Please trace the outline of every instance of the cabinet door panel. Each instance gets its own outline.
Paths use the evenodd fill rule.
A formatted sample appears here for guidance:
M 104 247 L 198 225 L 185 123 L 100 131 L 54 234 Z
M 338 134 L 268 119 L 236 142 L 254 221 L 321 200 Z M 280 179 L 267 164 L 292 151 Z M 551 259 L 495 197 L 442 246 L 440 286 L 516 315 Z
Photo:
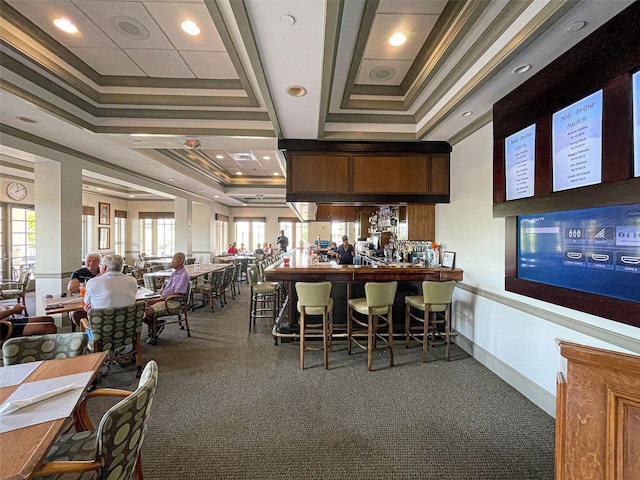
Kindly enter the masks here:
M 288 169 L 287 188 L 289 192 L 316 192 L 320 193 L 324 192 L 335 193 L 347 192 L 349 185 L 349 160 L 347 155 L 292 155 L 288 163 Z
M 427 193 L 427 176 L 428 168 L 427 155 L 379 156 L 367 156 L 353 155 L 353 193 L 396 193 L 423 194 Z

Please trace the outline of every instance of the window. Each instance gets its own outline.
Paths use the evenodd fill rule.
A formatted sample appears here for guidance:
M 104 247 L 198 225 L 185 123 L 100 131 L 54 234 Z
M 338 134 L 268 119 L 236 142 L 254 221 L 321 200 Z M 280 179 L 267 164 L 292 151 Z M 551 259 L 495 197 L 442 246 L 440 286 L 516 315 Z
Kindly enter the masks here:
M 22 271 L 28 270 L 35 271 L 35 266 L 36 244 L 35 237 L 36 233 L 35 214 L 35 209 L 28 207 L 11 207 L 11 255 L 10 260 L 13 278 L 17 278 Z
M 262 244 L 265 240 L 265 227 L 266 223 L 264 219 L 246 219 L 238 218 L 235 222 L 235 240 L 237 248 L 240 248 L 243 243 L 245 248 L 245 250 L 254 251 L 258 243 Z
M 348 235 L 348 222 L 331 222 L 331 242 L 336 242 L 339 246 L 342 242 L 342 235 Z
M 83 262 L 87 254 L 92 252 L 92 246 L 93 218 L 94 214 L 83 214 L 82 217 L 82 256 L 80 261 Z
M 141 224 L 141 249 L 143 254 L 152 255 L 169 256 L 173 255 L 175 246 L 174 241 L 175 220 L 172 218 L 144 218 L 140 220 Z
M 119 255 L 125 258 L 126 246 L 126 218 L 116 216 L 114 225 L 115 229 L 115 241 L 114 248 L 115 254 Z
M 309 243 L 308 234 L 308 223 L 298 222 L 296 224 L 295 230 L 296 234 L 296 238 L 298 242 L 303 241 L 308 244 Z
M 228 217 L 225 217 L 225 219 L 220 219 L 217 213 L 216 215 L 216 246 L 215 250 L 219 253 L 223 253 L 227 251 L 227 246 L 229 242 L 229 224 Z

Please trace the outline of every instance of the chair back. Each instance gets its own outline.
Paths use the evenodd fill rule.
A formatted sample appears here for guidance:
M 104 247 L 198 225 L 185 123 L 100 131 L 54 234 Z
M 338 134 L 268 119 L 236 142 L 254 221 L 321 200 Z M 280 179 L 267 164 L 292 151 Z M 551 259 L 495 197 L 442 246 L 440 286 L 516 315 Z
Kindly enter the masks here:
M 165 270 L 165 266 L 162 264 L 156 264 L 149 267 L 151 268 L 151 272 L 156 272 L 160 271 Z
M 436 282 L 438 281 L 423 281 L 422 284 L 424 303 L 429 305 L 429 310 L 437 312 L 445 311 L 447 307 L 452 301 L 452 296 L 456 285 L 456 281 Z
M 62 333 L 10 338 L 2 345 L 3 362 L 5 366 L 44 360 L 57 359 L 75 357 L 84 354 L 87 348 L 88 338 L 84 332 L 75 332 L 73 333 Z
M 133 478 L 135 468 L 147 429 L 146 421 L 155 395 L 158 377 L 158 365 L 152 360 L 147 363 L 142 373 L 137 389 L 107 411 L 102 418 L 97 431 L 96 458 L 103 464 L 98 478 L 105 479 L 115 478 L 124 479 Z
M 397 286 L 397 281 L 393 281 L 389 282 L 367 282 L 365 285 L 365 294 L 368 307 L 381 307 L 390 306 L 394 303 Z
M 91 325 L 92 333 L 94 342 L 98 342 L 100 352 L 103 351 L 113 350 L 120 347 L 128 345 L 135 345 L 136 339 L 136 335 L 141 332 L 145 307 L 145 302 L 138 302 L 124 307 L 110 308 L 92 308 L 87 313 L 87 317 Z
M 236 267 L 234 264 L 230 264 L 224 268 L 224 281 L 223 286 L 226 290 L 231 284 L 236 271 Z
M 249 283 L 251 287 L 255 286 L 259 284 L 259 275 L 258 268 L 255 266 L 251 266 L 247 268 L 247 278 Z
M 18 280 L 18 284 L 20 289 L 24 292 L 27 290 L 31 275 L 32 271 L 28 270 L 20 273 Z
M 191 265 L 195 264 L 196 258 L 189 258 L 185 259 L 185 265 Z
M 156 279 L 155 275 L 153 275 L 149 273 L 144 273 L 143 276 L 143 281 L 144 287 L 154 292 L 157 292 L 157 288 Z
M 298 302 L 300 306 L 307 307 L 327 306 L 329 303 L 332 283 L 328 281 L 323 282 L 297 282 L 295 286 L 298 297 Z

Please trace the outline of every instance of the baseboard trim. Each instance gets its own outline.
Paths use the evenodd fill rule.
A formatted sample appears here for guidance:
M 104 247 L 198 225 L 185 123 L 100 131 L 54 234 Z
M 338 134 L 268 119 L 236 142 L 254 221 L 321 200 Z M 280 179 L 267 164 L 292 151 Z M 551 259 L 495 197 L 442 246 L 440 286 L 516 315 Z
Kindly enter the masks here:
M 486 350 L 476 344 L 466 337 L 458 333 L 458 335 L 455 339 L 455 343 L 479 362 L 517 390 L 536 405 L 548 414 L 555 418 L 556 399 L 555 396 L 532 381 Z
M 597 339 L 628 350 L 632 352 L 640 354 L 640 342 L 637 337 L 633 337 L 618 333 L 565 316 L 551 312 L 542 308 L 536 307 L 521 301 L 511 298 L 471 285 L 466 284 L 459 281 L 456 287 L 471 293 L 488 299 L 495 302 L 523 312 L 540 318 L 544 320 L 570 329 Z

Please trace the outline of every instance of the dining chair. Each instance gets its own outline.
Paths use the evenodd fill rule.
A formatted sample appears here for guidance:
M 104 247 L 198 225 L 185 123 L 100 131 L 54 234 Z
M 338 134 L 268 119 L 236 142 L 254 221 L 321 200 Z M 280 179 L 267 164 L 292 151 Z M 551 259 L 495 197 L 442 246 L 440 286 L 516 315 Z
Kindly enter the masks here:
M 373 351 L 389 350 L 390 367 L 394 367 L 393 330 L 392 312 L 397 286 L 397 281 L 389 282 L 366 282 L 365 287 L 365 298 L 348 299 L 347 331 L 348 341 L 348 353 L 352 354 L 352 343 L 367 350 L 367 358 L 368 370 L 372 372 Z M 380 320 L 387 326 L 387 339 L 382 335 Z M 358 339 L 358 334 L 366 332 L 367 340 L 366 345 Z M 366 315 L 366 320 L 361 319 L 355 314 Z M 378 346 L 377 341 L 382 341 L 383 346 Z
M 164 304 L 164 309 L 153 314 L 145 320 L 150 326 L 150 333 L 146 343 L 153 345 L 157 345 L 159 335 L 167 325 L 178 323 L 180 330 L 187 330 L 187 337 L 191 336 L 189 327 L 188 318 L 189 301 L 191 297 L 193 285 L 190 281 L 187 294 L 172 294 L 168 296 L 163 300 Z
M 140 342 L 145 306 L 145 302 L 138 302 L 124 307 L 108 308 L 93 308 L 87 311 L 87 319 L 83 319 L 83 326 L 91 332 L 92 338 L 91 348 L 92 352 L 108 351 L 109 355 L 105 362 L 108 366 L 115 361 L 124 366 L 129 358 L 135 358 L 137 369 L 137 376 L 139 376 L 142 369 L 142 351 Z
M 18 280 L 0 280 L 0 300 L 8 300 L 15 299 L 17 303 L 24 305 L 24 315 L 28 316 L 26 300 L 26 293 L 30 279 L 31 271 L 27 270 L 20 273 Z
M 251 266 L 247 268 L 247 277 L 250 287 L 250 303 L 249 330 L 256 325 L 256 319 L 261 318 L 270 318 L 274 324 L 276 322 L 278 306 L 277 301 L 277 288 L 272 282 L 259 282 L 259 272 L 257 266 Z
M 84 332 L 75 332 L 71 333 L 62 333 L 16 337 L 8 339 L 2 346 L 3 364 L 6 366 L 44 360 L 67 358 L 75 357 L 83 354 L 87 351 L 88 337 Z
M 430 342 L 433 347 L 435 338 L 444 334 L 443 344 L 447 346 L 445 353 L 448 362 L 450 359 L 450 317 L 453 292 L 457 281 L 440 282 L 436 281 L 422 281 L 422 295 L 405 297 L 405 348 L 409 348 L 410 338 L 422 344 L 422 362 L 427 362 L 427 347 Z M 412 308 L 422 312 L 422 316 L 413 313 Z M 412 326 L 411 320 L 416 320 Z M 442 333 L 440 326 L 444 329 Z
M 143 476 L 141 458 L 141 449 L 147 428 L 147 419 L 154 399 L 158 377 L 158 367 L 155 361 L 150 360 L 141 375 L 137 389 L 133 392 L 114 389 L 97 389 L 85 395 L 74 412 L 74 424 L 76 431 L 60 435 L 48 452 L 42 465 L 38 467 L 34 473 L 35 478 L 42 480 L 51 478 L 102 479 L 127 479 L 134 478 L 142 480 Z M 93 425 L 88 414 L 88 403 L 92 398 L 109 396 L 124 398 L 107 410 L 96 429 Z

